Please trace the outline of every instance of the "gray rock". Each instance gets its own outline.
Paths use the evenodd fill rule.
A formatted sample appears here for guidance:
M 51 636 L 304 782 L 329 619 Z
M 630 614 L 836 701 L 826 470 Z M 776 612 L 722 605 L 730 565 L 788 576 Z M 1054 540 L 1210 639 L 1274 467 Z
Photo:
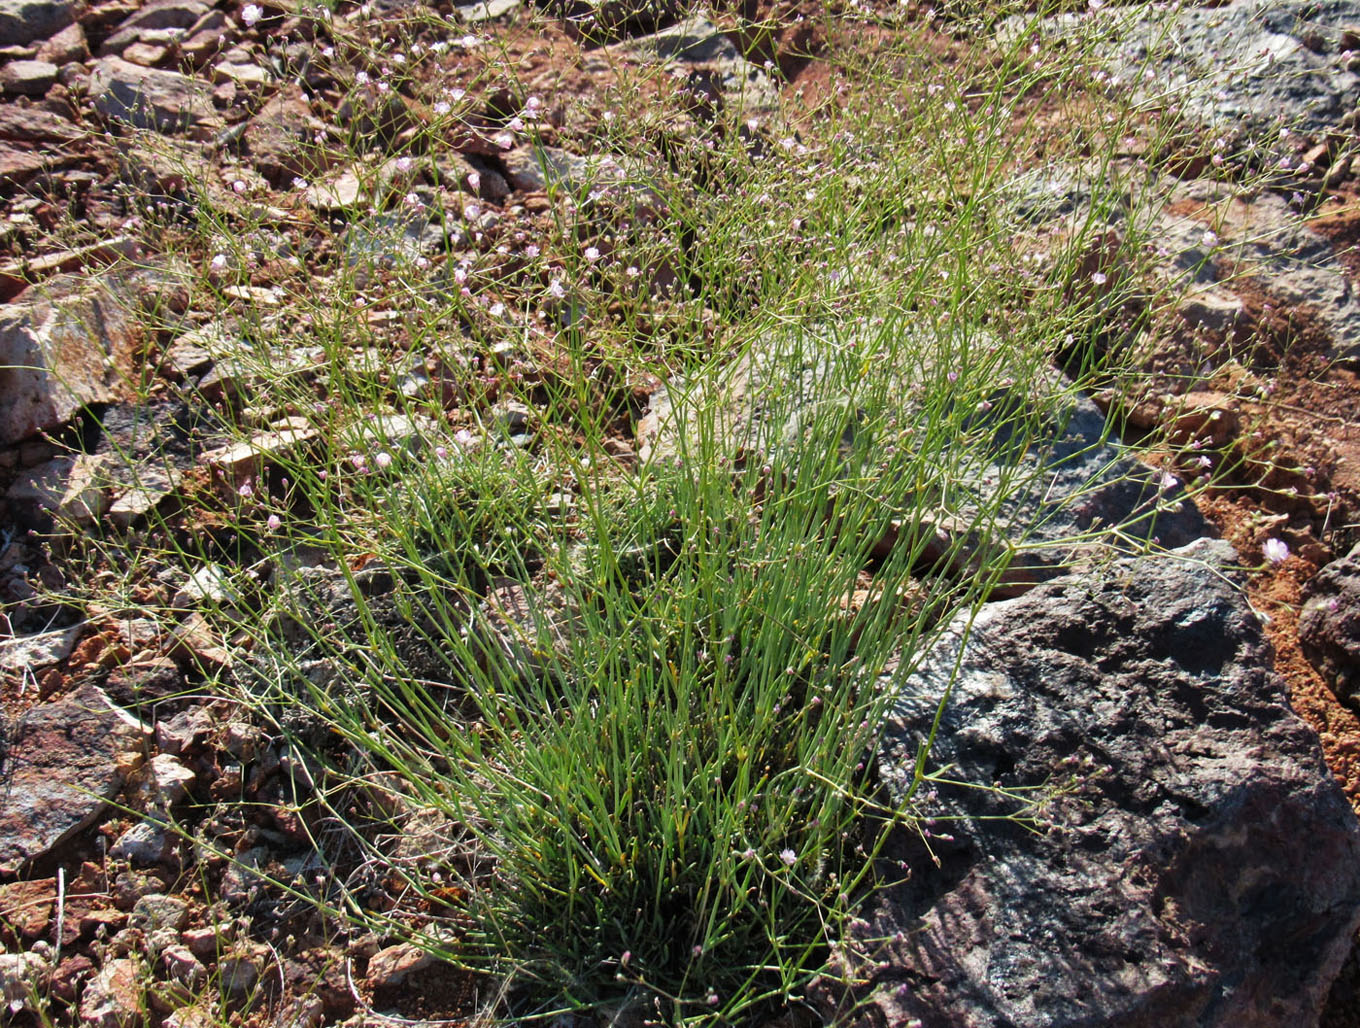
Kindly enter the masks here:
M 243 136 L 245 151 L 256 168 L 276 187 L 290 186 L 294 177 L 309 181 L 324 174 L 337 163 L 340 148 L 327 146 L 329 127 L 313 113 L 306 95 L 299 85 L 290 84 L 271 97 L 247 124 Z M 316 142 L 319 134 L 324 142 Z
M 115 57 L 106 57 L 96 63 L 91 76 L 90 91 L 96 111 L 108 118 L 139 128 L 165 133 L 187 132 L 200 139 L 209 139 L 225 124 L 213 105 L 211 89 L 205 82 L 179 73 L 146 68 Z
M 119 30 L 132 29 L 162 30 L 167 29 L 187 30 L 195 26 L 212 9 L 212 5 L 199 0 L 150 0 L 119 24 Z
M 68 656 L 85 627 L 84 622 L 69 628 L 50 631 L 27 636 L 19 636 L 0 641 L 0 667 L 8 671 L 18 672 L 43 669 L 59 662 Z
M 83 407 L 119 401 L 125 387 L 122 375 L 131 366 L 142 336 L 134 314 L 150 300 L 166 300 L 175 282 L 165 270 L 144 269 L 130 274 L 114 273 L 92 277 L 62 276 L 44 284 L 44 293 L 26 302 L 0 305 L 0 394 L 8 401 L 0 407 L 0 445 L 8 445 L 40 432 L 62 427 Z
M 0 792 L 0 872 L 13 873 L 27 861 L 47 854 L 70 836 L 93 823 L 124 782 L 116 762 L 117 755 L 140 746 L 143 737 L 139 723 L 110 702 L 102 690 L 86 684 L 61 701 L 40 705 L 27 713 L 16 728 L 4 761 L 6 788 Z
M 141 979 L 141 968 L 138 962 L 129 958 L 110 959 L 86 986 L 81 996 L 79 1008 L 80 1023 L 95 1028 L 131 1028 L 144 1022 L 146 1014 L 145 993 Z
M 354 272 L 357 288 L 366 288 L 378 268 L 391 269 L 423 257 L 449 250 L 449 235 L 441 219 L 423 211 L 381 213 L 363 217 L 345 231 L 341 244 L 345 265 Z M 467 238 L 460 225 L 453 230 L 454 239 L 461 241 Z
M 1338 698 L 1345 702 L 1354 702 L 1360 689 L 1360 546 L 1356 546 L 1346 557 L 1326 565 L 1303 589 L 1304 604 L 1298 620 L 1299 641 L 1305 655 L 1322 674 Z
M 1335 126 L 1360 98 L 1360 78 L 1346 68 L 1341 58 L 1343 32 L 1360 22 L 1360 5 L 1353 0 L 1236 0 L 1222 5 L 1169 5 L 1161 11 L 1112 5 L 1094 15 L 1062 15 L 1045 21 L 1041 36 L 1053 40 L 1097 30 L 1111 39 L 1098 50 L 1113 75 L 1113 89 L 1140 92 L 1144 77 L 1162 105 L 1177 97 L 1184 112 L 1213 129 L 1245 133 L 1252 142 L 1266 148 L 1277 145 L 1282 123 L 1316 136 Z M 1002 36 L 1012 34 L 1028 19 L 1018 18 L 1003 24 Z
M 38 60 L 50 62 L 60 67 L 71 63 L 84 61 L 89 55 L 88 43 L 82 26 L 78 23 L 69 26 L 44 41 L 38 49 L 35 56 Z
M 701 13 L 652 34 L 615 45 L 610 48 L 616 54 L 649 57 L 677 64 L 686 74 L 690 89 L 706 96 L 710 101 L 737 104 L 746 116 L 775 111 L 779 102 L 779 89 L 763 69 L 747 60 L 726 33 Z
M 524 0 L 479 0 L 473 3 L 456 5 L 454 10 L 462 21 L 473 24 L 496 19 L 521 7 Z
M 88 133 L 68 119 L 41 107 L 6 104 L 0 107 L 0 138 L 24 142 L 53 144 L 58 143 L 66 144 L 75 143 L 86 138 Z
M 9 62 L 0 68 L 0 89 L 9 94 L 29 96 L 44 96 L 57 79 L 58 71 L 57 65 L 42 60 L 20 60 Z
M 77 0 L 0 0 L 0 46 L 23 45 L 50 37 L 73 23 L 81 8 Z
M 1141 197 L 1138 229 L 1161 255 L 1158 273 L 1171 289 L 1190 289 L 1183 314 L 1192 325 L 1202 322 L 1219 335 L 1243 326 L 1242 304 L 1232 296 L 1233 282 L 1248 278 L 1277 305 L 1296 308 L 1314 318 L 1331 339 L 1333 358 L 1360 361 L 1360 304 L 1347 271 L 1327 239 L 1309 228 L 1305 217 L 1291 208 L 1286 198 L 1269 191 L 1250 193 L 1230 183 L 1201 180 L 1182 182 L 1166 176 L 1133 174 L 1131 168 L 1121 165 L 1100 171 L 1093 167 L 1050 167 L 1020 174 L 1005 187 L 1011 214 L 1018 222 L 1076 229 L 1089 217 L 1122 233 L 1129 228 L 1131 192 Z M 1215 211 L 1217 242 L 1206 242 L 1207 222 L 1159 210 L 1161 204 Z
M 965 637 L 966 615 L 954 621 L 913 672 L 902 677 L 881 750 L 880 771 L 892 802 L 905 803 L 917 754 L 943 695 L 948 698 L 930 766 L 948 766 L 953 781 L 1052 791 L 1038 833 L 1009 820 L 982 820 L 1017 808 L 993 792 L 937 784 L 937 796 L 914 797 L 928 815 L 961 819 L 934 826 L 930 858 L 919 837 L 903 829 L 890 854 L 911 866 L 910 876 L 869 899 L 861 941 L 880 939 L 868 986 L 851 996 L 826 994 L 827 1002 L 865 1002 L 852 1024 L 1001 1025 L 1144 1028 L 1313 1025 L 1360 922 L 1360 824 L 1325 765 L 1317 737 L 1289 708 L 1283 682 L 1269 670 L 1269 650 L 1225 543 L 1201 541 L 1169 557 L 1120 560 L 1098 571 L 1055 579 L 1019 599 L 984 606 Z
M 13 1016 L 23 1010 L 32 1009 L 33 1000 L 41 998 L 45 981 L 50 976 L 52 969 L 50 961 L 43 955 L 31 951 L 15 953 L 0 953 L 0 1001 L 9 1016 Z
M 166 825 L 156 821 L 145 820 L 138 823 L 119 836 L 109 848 L 109 855 L 116 859 L 128 861 L 135 866 L 146 867 L 170 863 L 173 859 L 176 838 Z
M 189 901 L 180 897 L 166 894 L 153 894 L 139 898 L 131 909 L 129 924 L 147 934 L 169 928 L 177 932 L 185 927 L 189 921 L 190 911 Z
M 904 511 L 880 545 L 881 552 L 900 542 L 912 545 L 928 536 L 920 559 L 930 566 L 947 557 L 953 565 L 998 559 L 1005 548 L 1012 552 L 1004 586 L 1018 591 L 1072 564 L 1145 543 L 1175 548 L 1213 532 L 1186 497 L 1183 484 L 1138 462 L 1111 432 L 1098 408 L 1056 371 L 1036 376 L 1018 372 L 1016 385 L 996 388 L 986 408 L 964 416 L 964 429 L 978 440 L 978 448 L 949 471 L 948 481 L 927 487 L 926 493 L 946 488 L 951 495 L 917 495 L 918 510 Z M 921 406 L 915 384 L 944 377 L 933 369 L 947 343 L 921 335 L 919 346 L 903 348 L 921 354 L 916 366 L 878 367 L 883 394 L 851 393 L 860 358 L 845 353 L 871 352 L 874 340 L 821 340 L 810 333 L 804 338 L 765 339 L 734 363 L 703 379 L 671 382 L 651 397 L 651 409 L 638 425 L 641 461 L 711 458 L 700 449 L 707 435 L 717 458 L 767 461 L 781 475 L 818 447 L 806 445 L 806 426 L 857 394 L 857 402 L 883 406 L 883 411 L 850 411 L 833 427 L 843 456 L 859 460 L 875 448 L 856 424 L 887 414 L 901 425 L 921 427 L 923 436 L 940 413 Z M 922 504 L 939 510 L 920 518 Z M 1045 410 L 1040 424 L 1027 425 Z M 979 532 L 993 536 L 986 544 Z
M 89 454 L 55 457 L 30 469 L 17 478 L 6 493 L 6 497 L 16 504 L 24 515 L 34 519 L 42 512 L 50 512 L 67 522 L 86 527 L 94 523 L 109 507 L 109 480 L 103 456 Z

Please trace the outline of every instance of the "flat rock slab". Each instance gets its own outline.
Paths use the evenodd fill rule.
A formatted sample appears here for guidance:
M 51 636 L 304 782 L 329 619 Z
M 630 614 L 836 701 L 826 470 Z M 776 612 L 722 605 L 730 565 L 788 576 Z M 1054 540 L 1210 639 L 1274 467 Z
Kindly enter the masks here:
M 87 684 L 62 700 L 33 708 L 18 724 L 3 763 L 4 790 L 0 792 L 0 873 L 14 873 L 26 862 L 49 853 L 63 841 L 94 822 L 124 783 L 115 758 L 121 753 L 140 746 L 143 734 L 138 721 L 111 703 L 102 690 Z
M 1015 600 L 985 605 L 965 638 L 966 616 L 955 621 L 900 688 L 881 751 L 880 772 L 894 803 L 904 802 L 916 755 L 945 692 L 953 687 L 929 766 L 950 766 L 949 779 L 1019 788 L 1076 778 L 1077 791 L 1058 795 L 1044 815 L 1058 826 L 1038 834 L 1007 820 L 977 820 L 1017 809 L 995 793 L 940 784 L 927 812 L 959 821 L 936 822 L 931 861 L 916 834 L 902 831 L 892 856 L 912 867 L 910 877 L 872 900 L 858 944 L 870 953 L 871 986 L 833 999 L 860 1012 L 843 1023 L 983 1026 L 1150 1028 L 1313 1025 L 1360 922 L 1360 824 L 1325 766 L 1317 737 L 1289 708 L 1283 681 L 1269 670 L 1268 646 L 1231 567 L 1236 557 L 1226 543 L 1203 540 L 1170 556 L 1121 560 L 1097 571 L 1056 579 Z
M 165 133 L 189 132 L 196 138 L 208 138 L 225 124 L 213 105 L 211 87 L 204 81 L 175 72 L 156 70 L 133 64 L 118 57 L 107 57 L 97 62 L 91 75 L 90 90 L 96 110 L 106 117 L 135 127 Z

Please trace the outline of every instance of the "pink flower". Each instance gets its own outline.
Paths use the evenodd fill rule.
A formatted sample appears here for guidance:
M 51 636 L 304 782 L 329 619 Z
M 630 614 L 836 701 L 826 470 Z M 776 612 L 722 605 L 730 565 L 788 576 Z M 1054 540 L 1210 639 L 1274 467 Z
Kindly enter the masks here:
M 781 860 L 786 866 L 791 867 L 797 862 L 797 856 L 794 850 L 787 848 L 780 852 L 779 856 Z
M 1282 540 L 1272 537 L 1265 542 L 1262 548 L 1263 555 L 1270 563 L 1279 564 L 1286 560 L 1290 554 L 1288 545 Z
M 390 466 L 392 462 L 392 456 L 388 453 L 384 451 L 378 453 L 374 459 L 376 465 L 380 468 L 386 468 Z
M 277 531 L 281 526 L 282 522 L 280 517 L 276 514 L 270 514 L 265 524 L 270 532 Z
M 585 249 L 584 254 L 587 261 L 594 262 L 600 258 L 601 254 L 599 249 L 593 245 Z

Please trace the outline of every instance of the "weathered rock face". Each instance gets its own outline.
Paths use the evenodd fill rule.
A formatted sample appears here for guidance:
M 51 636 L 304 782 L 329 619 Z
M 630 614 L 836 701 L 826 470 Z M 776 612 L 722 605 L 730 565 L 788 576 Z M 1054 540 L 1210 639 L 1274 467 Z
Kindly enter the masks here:
M 911 865 L 912 876 L 873 899 L 856 944 L 870 953 L 870 986 L 840 1004 L 864 1004 L 846 1023 L 902 1025 L 916 1018 L 932 1028 L 975 1026 L 1166 1028 L 1173 1026 L 1296 1026 L 1313 1024 L 1360 921 L 1360 824 L 1325 767 L 1317 737 L 1288 708 L 1283 682 L 1270 671 L 1261 629 L 1227 568 L 1234 555 L 1224 542 L 1200 541 L 1171 558 L 1120 560 L 1098 571 L 1055 579 L 1019 599 L 984 606 L 965 640 L 958 620 L 901 688 L 879 763 L 886 789 L 900 803 L 910 782 L 915 755 L 944 692 L 954 683 L 931 764 L 951 766 L 950 779 L 1020 788 L 1058 782 L 1075 770 L 1085 782 L 1077 794 L 1057 797 L 1046 813 L 1059 827 L 1038 835 L 1013 822 L 976 819 L 1015 809 L 989 792 L 938 785 L 937 816 L 953 817 L 929 843 L 940 864 L 932 864 L 916 836 L 898 838 L 894 855 Z
M 1234 0 L 1226 4 L 1173 6 L 1130 19 L 1125 8 L 1111 6 L 1083 25 L 1083 16 L 1067 15 L 1049 19 L 1045 31 L 1055 37 L 1074 34 L 1092 26 L 1110 34 L 1104 54 L 1116 85 L 1137 84 L 1148 71 L 1149 94 L 1177 96 L 1184 111 L 1214 129 L 1245 133 L 1256 142 L 1267 143 L 1277 136 L 1281 123 L 1315 134 L 1331 128 L 1356 104 L 1360 79 L 1350 67 L 1348 50 L 1351 28 L 1360 22 L 1360 7 L 1352 0 L 1326 0 L 1310 3 L 1275 0 Z M 1013 19 L 1004 31 L 1013 31 L 1028 19 Z
M 168 297 L 174 286 L 173 276 L 162 270 L 145 269 L 129 275 L 104 275 L 93 282 L 70 275 L 45 283 L 45 294 L 33 300 L 0 306 L 0 395 L 7 401 L 0 409 L 0 446 L 16 442 L 38 432 L 60 427 L 85 406 L 113 403 L 123 395 L 121 372 L 127 368 L 140 337 L 135 311 L 154 297 Z
M 1360 687 L 1360 545 L 1345 557 L 1326 566 L 1304 589 L 1304 606 L 1298 621 L 1299 639 L 1304 653 L 1323 675 L 1340 700 L 1353 702 Z
M 41 856 L 96 819 L 124 782 L 116 761 L 119 754 L 138 747 L 142 741 L 140 725 L 126 713 L 113 706 L 101 689 L 86 685 L 63 700 L 33 708 L 20 724 L 4 759 L 5 788 L 0 794 L 0 871 L 11 873 L 29 859 Z
M 224 125 L 222 119 L 213 106 L 210 89 L 205 82 L 179 73 L 145 68 L 116 57 L 106 57 L 97 62 L 92 73 L 90 87 L 95 109 L 106 117 L 135 127 L 166 133 L 190 132 L 197 138 L 206 138 Z
M 0 0 L 0 46 L 20 46 L 45 39 L 72 24 L 82 7 L 74 0 Z

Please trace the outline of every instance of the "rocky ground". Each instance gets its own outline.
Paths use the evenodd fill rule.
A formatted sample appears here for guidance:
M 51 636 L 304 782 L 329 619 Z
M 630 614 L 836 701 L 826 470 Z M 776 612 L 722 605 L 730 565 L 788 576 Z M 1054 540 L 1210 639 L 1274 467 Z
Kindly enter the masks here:
M 833 26 L 844 17 L 863 32 L 890 34 L 901 19 L 929 30 L 941 68 L 966 67 L 977 26 L 951 11 L 847 5 L 828 21 L 798 2 L 720 7 L 706 26 L 675 29 L 673 12 L 605 5 L 593 23 L 582 5 L 495 0 L 454 8 L 387 0 L 320 14 L 205 0 L 0 0 L 0 248 L 0 638 L 5 734 L 0 824 L 0 987 L 16 1019 L 34 1019 L 33 989 L 57 1021 L 98 1025 L 245 1023 L 299 1025 L 469 1021 L 489 986 L 386 937 L 344 930 L 264 880 L 306 876 L 308 833 L 286 784 L 289 755 L 230 701 L 197 692 L 204 677 L 233 661 L 233 640 L 216 637 L 194 605 L 221 592 L 210 566 L 194 577 L 135 576 L 51 529 L 53 520 L 138 532 L 152 511 L 187 530 L 211 530 L 222 486 L 242 487 L 264 452 L 305 443 L 306 422 L 264 421 L 245 449 L 231 440 L 217 404 L 250 393 L 243 371 L 215 357 L 215 338 L 233 323 L 189 306 L 183 255 L 157 252 L 141 221 L 186 203 L 185 178 L 272 226 L 247 277 L 220 284 L 228 300 L 266 310 L 307 275 L 321 231 L 366 190 L 457 200 L 463 219 L 454 237 L 396 206 L 350 227 L 344 247 L 400 249 L 457 270 L 450 252 L 519 253 L 552 233 L 553 181 L 611 174 L 566 110 L 583 111 L 592 132 L 649 102 L 698 122 L 741 81 L 754 119 L 782 96 L 811 108 L 834 92 Z M 1270 61 L 1184 99 L 1187 131 L 1158 227 L 1165 263 L 1198 266 L 1196 289 L 1170 322 L 1157 326 L 1138 387 L 1093 398 L 1127 439 L 1149 441 L 1144 460 L 1179 483 L 1214 476 L 1198 508 L 1251 571 L 1240 580 L 1265 634 L 1228 617 L 1221 677 L 1269 693 L 1251 662 L 1271 661 L 1352 808 L 1360 811 L 1360 419 L 1360 178 L 1360 5 L 1265 5 L 1236 1 L 1187 10 L 1185 51 L 1158 74 L 1180 83 L 1186 62 L 1215 60 L 1213 34 L 1230 34 Z M 1273 942 L 1317 963 L 1274 978 L 1242 955 L 1280 1002 L 1250 1009 L 1265 1024 L 1360 1025 L 1360 953 L 1340 962 L 1333 936 L 1348 924 L 1356 855 L 1339 811 L 1318 800 L 1280 833 L 1297 833 L 1286 867 L 1330 860 L 1307 889 L 1334 896 L 1315 913 L 1326 943 Z M 1257 736 L 1225 721 L 1222 738 L 1305 783 L 1261 794 L 1286 808 L 1309 789 L 1310 735 Z M 619 417 L 609 448 L 625 466 L 654 441 L 641 421 L 657 382 L 610 382 Z M 403 156 L 442 103 L 467 103 L 462 137 L 433 171 L 413 178 Z M 1035 233 L 1091 200 L 1089 185 L 1052 168 L 1030 183 Z M 1246 196 L 1222 179 L 1208 116 L 1228 116 L 1242 135 L 1231 145 L 1271 172 Z M 234 858 L 202 857 L 157 818 L 191 799 L 199 831 Z M 641 64 L 671 57 L 622 111 L 614 89 L 619 61 Z M 480 56 L 494 49 L 539 102 L 520 113 Z M 553 356 L 537 338 L 494 373 L 549 377 Z M 399 36 L 433 59 L 403 79 L 404 54 L 369 52 L 372 39 Z M 1172 1024 L 1183 1014 L 1113 1005 L 1101 1024 Z M 1199 1002 L 1193 972 L 1169 970 L 1163 985 L 1189 1009 Z M 346 164 L 340 137 L 362 136 L 375 158 L 362 166 Z M 1165 731 L 1189 729 L 1204 712 L 1182 695 Z M 503 401 L 494 412 L 513 435 L 534 412 Z M 1118 772 L 1136 780 L 1160 773 L 1120 750 Z M 1173 881 L 1159 892 L 1193 904 L 1199 885 Z M 440 370 L 416 364 L 398 371 L 424 389 Z M 1172 961 L 1196 943 L 1188 936 L 1146 958 Z M 972 987 L 931 957 L 931 980 Z M 1245 1016 L 1242 1007 L 1203 1013 L 1203 1025 Z M 1134 50 L 1127 37 L 1109 56 L 1114 74 Z M 134 311 L 154 310 L 163 330 L 149 335 Z M 1143 602 L 1174 606 L 1175 581 Z M 526 143 L 525 119 L 548 148 L 541 157 Z M 1116 273 L 1097 251 L 1087 274 Z M 368 902 L 396 906 L 375 881 Z M 887 1005 L 888 1019 L 931 1013 Z M 138 609 L 176 611 L 173 623 Z

